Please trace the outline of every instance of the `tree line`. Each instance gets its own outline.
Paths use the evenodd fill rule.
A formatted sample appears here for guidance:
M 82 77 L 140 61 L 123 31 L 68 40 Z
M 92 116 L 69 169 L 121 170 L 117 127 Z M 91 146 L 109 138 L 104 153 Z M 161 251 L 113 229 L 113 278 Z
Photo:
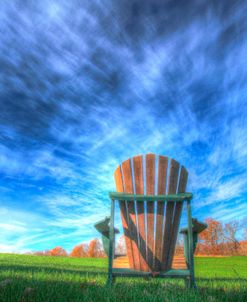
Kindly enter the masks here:
M 205 221 L 209 227 L 199 234 L 199 236 L 196 250 L 194 255 L 223 255 L 227 256 L 236 255 L 247 255 L 247 227 L 246 229 L 247 222 L 246 218 L 241 221 L 235 220 L 224 224 L 216 220 L 208 217 Z M 183 247 L 182 238 L 179 238 L 176 250 L 177 254 L 181 253 Z M 242 240 L 239 239 L 242 238 Z
M 237 220 L 224 224 L 211 218 L 207 218 L 205 221 L 209 227 L 200 234 L 195 254 L 198 255 L 247 255 L 247 220 L 237 221 Z M 93 239 L 88 243 L 83 243 L 75 246 L 69 254 L 63 247 L 57 246 L 50 250 L 40 251 L 34 253 L 35 255 L 54 256 L 86 257 L 106 257 L 101 241 L 97 239 Z M 116 251 L 118 254 L 122 254 L 126 253 L 126 249 L 124 237 L 122 235 L 116 244 Z M 175 254 L 183 253 L 183 240 L 182 236 L 179 236 L 177 242 Z M 240 236 L 240 232 L 244 233 Z M 243 240 L 238 239 L 242 237 Z
M 96 238 L 87 243 L 84 243 L 77 245 L 72 249 L 71 253 L 68 253 L 63 247 L 59 246 L 57 246 L 50 250 L 47 250 L 34 252 L 35 255 L 50 256 L 61 256 L 66 257 L 66 256 L 82 258 L 80 257 L 86 257 L 97 258 L 106 257 L 101 242 Z

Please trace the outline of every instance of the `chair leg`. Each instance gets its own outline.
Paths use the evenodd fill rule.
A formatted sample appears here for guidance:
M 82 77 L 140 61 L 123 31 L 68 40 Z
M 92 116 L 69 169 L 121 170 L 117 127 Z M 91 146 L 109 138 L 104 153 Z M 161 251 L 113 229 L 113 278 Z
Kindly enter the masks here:
M 192 286 L 192 288 L 196 290 L 197 289 L 197 285 L 194 279 Z
M 189 288 L 196 288 L 194 273 L 194 259 L 193 246 L 193 242 L 192 225 L 192 221 L 191 208 L 190 201 L 187 201 L 187 205 L 188 223 L 188 261 L 190 273 L 189 280 Z
M 108 275 L 107 284 L 108 286 L 112 286 L 115 281 L 115 277 L 112 276 L 112 272 L 109 271 Z
M 187 289 L 190 288 L 190 282 L 189 278 L 185 278 L 184 280 L 185 282 L 185 286 Z
M 109 244 L 109 258 L 108 275 L 108 279 L 107 283 L 110 287 L 112 285 L 114 280 L 112 272 L 113 267 L 114 251 L 114 214 L 115 204 L 113 199 L 111 202 L 111 212 L 110 223 Z
M 108 275 L 107 281 L 106 285 L 108 286 L 112 286 L 116 281 L 116 276 L 113 276 L 112 271 L 113 270 L 109 270 Z
M 197 287 L 194 279 L 190 277 L 188 277 L 184 279 L 185 283 L 185 287 L 188 289 L 197 289 Z
M 189 279 L 189 288 L 192 289 L 196 289 L 197 288 L 196 285 L 194 277 L 191 276 Z

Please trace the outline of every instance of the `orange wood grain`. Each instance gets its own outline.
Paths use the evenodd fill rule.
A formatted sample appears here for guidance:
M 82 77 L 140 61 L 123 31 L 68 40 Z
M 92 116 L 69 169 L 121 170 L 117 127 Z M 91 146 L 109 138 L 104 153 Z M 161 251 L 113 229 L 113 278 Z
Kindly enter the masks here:
M 134 268 L 137 270 L 141 270 L 139 253 L 138 238 L 137 225 L 134 200 L 132 203 L 132 201 L 127 203 L 128 212 L 129 224 L 129 229 L 131 237 L 130 237 L 132 244 L 133 259 L 134 263 Z M 126 193 L 134 193 L 133 188 L 132 178 L 131 163 L 130 158 L 122 163 L 122 170 L 124 182 L 124 188 Z
M 173 221 L 174 203 L 172 202 L 167 202 L 166 207 L 165 226 L 163 244 L 163 252 L 162 263 L 161 267 L 163 271 L 168 269 L 168 258 L 170 246 L 173 240 L 172 236 L 171 236 Z M 170 164 L 170 168 L 168 182 L 168 194 L 172 194 L 176 193 L 178 179 L 179 167 L 179 163 L 173 159 L 171 159 Z
M 163 202 L 157 202 L 156 224 L 156 230 L 155 245 L 154 266 L 154 270 L 157 271 L 161 270 L 162 257 L 163 241 L 162 234 L 163 236 L 163 227 L 164 213 L 164 209 L 165 203 Z M 168 158 L 163 156 L 159 156 L 158 167 L 158 194 L 163 195 L 167 194 L 166 193 L 166 184 L 167 174 Z
M 144 271 L 148 271 L 149 269 L 146 259 L 146 242 L 145 221 L 144 202 L 137 202 L 137 209 L 138 223 L 139 239 L 140 247 L 139 245 L 140 258 L 140 262 L 141 270 Z M 144 190 L 143 169 L 143 159 L 141 155 L 133 157 L 134 178 L 136 195 L 137 194 L 144 194 Z

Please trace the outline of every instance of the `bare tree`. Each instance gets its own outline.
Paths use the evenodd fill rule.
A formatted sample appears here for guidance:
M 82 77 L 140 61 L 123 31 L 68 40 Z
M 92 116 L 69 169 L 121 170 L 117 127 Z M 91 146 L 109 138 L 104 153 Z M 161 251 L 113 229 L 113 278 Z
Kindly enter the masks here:
M 235 220 L 225 224 L 224 229 L 223 235 L 225 240 L 233 244 L 233 249 L 234 253 L 238 253 L 237 252 L 240 246 L 239 240 L 237 238 L 237 233 L 239 230 L 241 226 L 240 221 Z
M 183 254 L 184 248 L 184 240 L 183 235 L 179 233 L 177 237 L 177 239 L 175 249 L 175 255 L 179 255 Z
M 115 252 L 116 250 L 116 254 L 123 255 L 127 254 L 126 253 L 126 248 L 125 237 L 123 234 L 119 239 L 116 245 Z
M 241 225 L 241 229 L 243 229 L 243 236 L 246 241 L 247 241 L 247 217 L 244 217 L 242 220 Z

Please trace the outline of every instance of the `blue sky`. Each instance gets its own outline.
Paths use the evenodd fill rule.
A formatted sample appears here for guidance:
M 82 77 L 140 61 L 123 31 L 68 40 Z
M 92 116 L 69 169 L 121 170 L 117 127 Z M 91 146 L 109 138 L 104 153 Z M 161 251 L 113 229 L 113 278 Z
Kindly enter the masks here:
M 194 192 L 193 215 L 201 219 L 212 217 L 224 223 L 236 219 L 243 219 L 246 215 L 247 171 L 247 37 L 246 1 L 159 1 L 155 0 L 129 1 L 55 1 L 51 0 L 31 1 L 1 1 L 0 8 L 0 191 L 0 252 L 20 252 L 49 249 L 60 244 L 69 251 L 74 245 L 98 236 L 93 227 L 93 223 L 109 214 L 108 191 L 115 190 L 113 172 L 119 163 L 135 154 L 155 153 L 173 157 L 186 166 L 189 172 L 188 191 Z

